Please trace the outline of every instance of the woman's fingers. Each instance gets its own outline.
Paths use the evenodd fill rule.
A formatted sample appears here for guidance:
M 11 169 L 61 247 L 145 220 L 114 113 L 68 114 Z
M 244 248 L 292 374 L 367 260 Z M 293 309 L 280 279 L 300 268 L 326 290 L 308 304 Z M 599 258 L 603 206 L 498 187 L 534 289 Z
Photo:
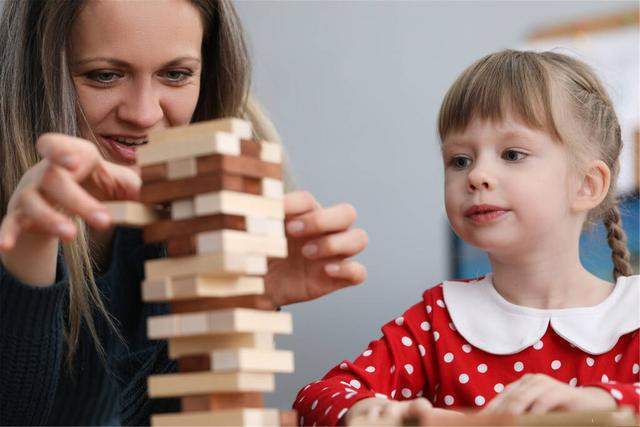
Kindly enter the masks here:
M 135 170 L 129 167 L 116 164 L 104 161 L 98 164 L 95 169 L 92 175 L 92 179 L 85 184 L 85 187 L 100 200 L 138 200 L 139 194 L 142 183 L 140 176 Z
M 28 189 L 19 194 L 16 204 L 16 208 L 11 211 L 4 217 L 0 226 L 0 250 L 7 251 L 12 249 L 19 235 L 24 231 L 33 230 L 53 235 L 65 240 L 70 240 L 75 236 L 76 228 L 72 221 L 64 215 L 52 208 L 46 200 L 36 191 Z
M 351 226 L 355 221 L 357 216 L 356 211 L 352 205 L 344 203 L 327 208 L 315 210 L 295 217 L 287 221 L 286 227 L 289 234 L 295 237 L 304 237 L 313 236 L 345 230 Z
M 368 237 L 365 231 L 361 229 L 353 229 L 345 231 L 339 232 L 314 240 L 308 241 L 301 249 L 303 255 L 309 259 L 318 259 L 334 257 L 351 257 L 361 252 L 366 246 L 368 242 Z
M 77 214 L 85 220 L 90 225 L 94 227 L 101 228 L 107 227 L 110 223 L 110 219 L 105 207 L 78 184 L 67 170 L 55 164 L 51 164 L 44 173 L 41 188 L 43 195 L 55 205 L 62 207 L 66 211 Z
M 63 167 L 70 171 L 77 181 L 84 179 L 87 175 L 93 171 L 97 163 L 103 160 L 96 146 L 92 143 L 83 139 L 61 134 L 50 133 L 39 136 L 36 146 L 38 151 L 42 157 L 53 163 Z
M 283 201 L 285 217 L 297 216 L 321 208 L 321 206 L 309 192 L 305 191 L 296 191 L 285 194 Z
M 344 260 L 340 261 L 336 260 L 325 265 L 324 268 L 326 274 L 339 283 L 342 287 L 359 284 L 365 281 L 367 276 L 367 271 L 365 267 L 357 261 L 351 260 Z

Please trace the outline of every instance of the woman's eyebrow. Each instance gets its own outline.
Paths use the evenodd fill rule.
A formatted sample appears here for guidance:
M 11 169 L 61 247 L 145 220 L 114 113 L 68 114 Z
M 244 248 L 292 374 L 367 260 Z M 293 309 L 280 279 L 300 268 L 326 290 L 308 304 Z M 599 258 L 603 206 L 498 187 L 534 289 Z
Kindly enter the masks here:
M 73 66 L 80 66 L 92 62 L 105 62 L 115 66 L 122 67 L 128 67 L 132 66 L 128 62 L 114 58 L 106 57 L 88 57 L 72 63 Z M 169 61 L 162 66 L 167 67 L 176 65 L 184 61 L 195 61 L 199 63 L 201 62 L 201 58 L 194 56 L 181 56 Z

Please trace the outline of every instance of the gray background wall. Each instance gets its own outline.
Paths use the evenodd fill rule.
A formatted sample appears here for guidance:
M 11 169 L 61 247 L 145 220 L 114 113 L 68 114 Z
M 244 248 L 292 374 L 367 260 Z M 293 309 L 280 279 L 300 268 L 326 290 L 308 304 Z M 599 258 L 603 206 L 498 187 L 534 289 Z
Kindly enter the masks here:
M 348 200 L 360 213 L 357 224 L 369 233 L 370 245 L 358 259 L 368 267 L 369 277 L 365 284 L 336 293 L 319 300 L 285 308 L 294 315 L 294 336 L 279 338 L 278 346 L 295 351 L 296 373 L 277 376 L 277 392 L 269 396 L 267 404 L 288 408 L 299 388 L 320 376 L 343 358 L 352 358 L 379 335 L 379 327 L 419 300 L 422 291 L 449 276 L 449 232 L 442 204 L 442 179 L 435 120 L 442 96 L 462 69 L 483 55 L 502 48 L 519 46 L 534 28 L 603 12 L 632 8 L 636 2 L 297 2 L 243 1 L 235 3 L 248 36 L 254 67 L 254 90 L 271 114 L 283 138 L 301 187 L 310 191 L 325 205 Z

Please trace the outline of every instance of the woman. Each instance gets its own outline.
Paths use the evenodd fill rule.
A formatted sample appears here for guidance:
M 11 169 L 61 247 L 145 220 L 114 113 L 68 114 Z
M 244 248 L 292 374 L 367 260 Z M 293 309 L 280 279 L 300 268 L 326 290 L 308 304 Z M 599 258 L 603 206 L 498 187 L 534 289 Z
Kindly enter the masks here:
M 151 412 L 177 409 L 174 401 L 149 400 L 146 396 L 146 378 L 151 374 L 175 370 L 162 343 L 146 341 L 145 318 L 165 311 L 162 305 L 142 304 L 139 296 L 145 258 L 161 256 L 161 248 L 143 244 L 137 230 L 110 227 L 103 200 L 136 199 L 141 181 L 133 166 L 136 145 L 144 144 L 150 131 L 224 116 L 243 116 L 252 121 L 258 138 L 275 139 L 271 126 L 249 97 L 249 67 L 240 24 L 231 4 L 227 1 L 183 0 L 144 2 L 126 2 L 65 0 L 27 1 L 6 1 L 0 24 L 0 136 L 1 140 L 0 245 L 0 424 L 147 424 Z M 288 259 L 271 262 L 266 282 L 267 296 L 274 307 L 312 299 L 347 285 L 361 283 L 367 274 L 363 266 L 349 258 L 362 250 L 368 240 L 363 230 L 351 229 L 356 212 L 345 204 L 323 209 L 307 192 L 292 192 L 285 197 L 286 226 L 290 243 Z

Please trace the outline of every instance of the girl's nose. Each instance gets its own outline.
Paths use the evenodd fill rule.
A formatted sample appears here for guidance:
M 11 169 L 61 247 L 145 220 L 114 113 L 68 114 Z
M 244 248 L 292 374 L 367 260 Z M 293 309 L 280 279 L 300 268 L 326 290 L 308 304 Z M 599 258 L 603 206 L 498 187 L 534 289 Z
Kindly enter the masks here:
M 137 128 L 147 129 L 151 128 L 163 118 L 164 114 L 161 104 L 159 95 L 150 82 L 143 83 L 141 82 L 132 86 L 132 90 L 127 93 L 118 108 L 117 111 L 118 118 Z
M 487 166 L 476 165 L 468 174 L 468 180 L 467 187 L 470 192 L 481 190 L 493 190 L 495 187 L 495 180 L 493 176 L 487 168 Z

